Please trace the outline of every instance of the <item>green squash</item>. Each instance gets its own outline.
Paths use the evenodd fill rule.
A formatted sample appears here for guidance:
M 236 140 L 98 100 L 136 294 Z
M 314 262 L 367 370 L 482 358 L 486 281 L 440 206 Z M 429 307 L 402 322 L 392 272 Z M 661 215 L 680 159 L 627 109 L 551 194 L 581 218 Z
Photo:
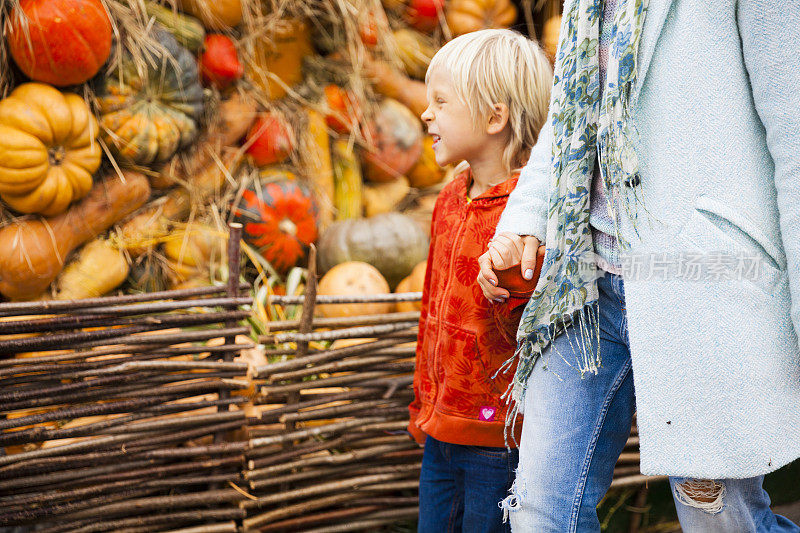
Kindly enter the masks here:
M 152 17 L 176 38 L 179 44 L 194 52 L 198 51 L 202 47 L 205 36 L 205 30 L 201 22 L 196 18 L 174 10 L 154 2 L 149 1 L 145 3 L 147 14 Z
M 192 143 L 197 136 L 199 123 L 203 110 L 203 89 L 199 80 L 197 63 L 194 57 L 187 49 L 180 46 L 172 35 L 161 27 L 155 27 L 152 35 L 163 47 L 166 52 L 144 49 L 139 52 L 147 65 L 139 71 L 131 54 L 126 51 L 118 68 L 103 80 L 97 99 L 100 118 L 101 136 L 115 157 L 122 162 L 138 165 L 148 165 L 168 160 L 174 153 Z
M 336 222 L 327 228 L 317 244 L 320 271 L 326 272 L 335 265 L 349 261 L 360 261 L 368 263 L 377 268 L 393 288 L 404 278 L 408 276 L 416 265 L 427 258 L 429 243 L 428 237 L 417 222 L 409 216 L 395 212 L 391 212 L 363 219 L 355 219 Z

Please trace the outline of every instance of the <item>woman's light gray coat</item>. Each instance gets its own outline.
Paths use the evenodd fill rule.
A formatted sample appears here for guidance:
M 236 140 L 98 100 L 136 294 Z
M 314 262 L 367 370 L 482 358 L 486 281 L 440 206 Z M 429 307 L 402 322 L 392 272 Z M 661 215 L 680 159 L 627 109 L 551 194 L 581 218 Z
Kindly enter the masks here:
M 743 478 L 770 472 L 800 457 L 800 111 L 800 0 L 650 0 L 640 47 L 638 85 L 632 101 L 640 140 L 641 184 L 626 191 L 640 194 L 650 216 L 640 214 L 638 239 L 629 218 L 622 216 L 622 233 L 633 245 L 626 257 L 625 289 L 640 435 L 642 473 L 711 478 Z M 498 231 L 544 236 L 550 165 L 550 127 L 545 127 L 502 217 Z M 699 257 L 707 264 L 698 281 L 690 263 Z M 678 271 L 675 262 L 684 260 L 684 271 Z

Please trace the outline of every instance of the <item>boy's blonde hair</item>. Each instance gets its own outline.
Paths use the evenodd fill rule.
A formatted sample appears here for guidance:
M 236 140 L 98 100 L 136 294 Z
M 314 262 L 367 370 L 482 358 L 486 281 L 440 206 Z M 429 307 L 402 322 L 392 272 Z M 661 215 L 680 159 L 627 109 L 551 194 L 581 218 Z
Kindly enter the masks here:
M 508 106 L 511 132 L 510 141 L 503 154 L 503 162 L 509 171 L 525 164 L 547 117 L 553 73 L 550 64 L 539 44 L 512 30 L 490 29 L 467 33 L 446 43 L 432 58 L 426 74 L 426 83 L 435 68 L 444 68 L 451 74 L 455 90 L 460 99 L 467 105 L 476 123 L 485 121 L 492 112 L 494 104 L 502 103 Z

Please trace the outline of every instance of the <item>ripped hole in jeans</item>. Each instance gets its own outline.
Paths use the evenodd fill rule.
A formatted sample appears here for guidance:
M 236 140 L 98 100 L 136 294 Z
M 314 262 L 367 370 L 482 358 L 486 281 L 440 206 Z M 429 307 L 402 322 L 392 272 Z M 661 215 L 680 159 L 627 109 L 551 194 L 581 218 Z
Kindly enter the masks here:
M 677 499 L 681 504 L 699 509 L 710 514 L 718 514 L 723 508 L 723 500 L 726 490 L 725 485 L 721 483 L 711 480 L 703 480 L 691 479 L 682 483 L 675 485 L 675 494 Z

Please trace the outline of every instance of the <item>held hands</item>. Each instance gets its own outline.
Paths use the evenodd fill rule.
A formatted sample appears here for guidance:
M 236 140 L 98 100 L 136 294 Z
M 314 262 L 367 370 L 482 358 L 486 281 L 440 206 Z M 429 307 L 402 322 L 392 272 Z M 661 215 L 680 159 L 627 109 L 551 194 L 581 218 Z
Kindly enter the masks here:
M 499 233 L 489 244 L 487 251 L 478 258 L 480 270 L 477 280 L 485 297 L 491 301 L 497 303 L 504 301 L 509 295 L 508 291 L 497 286 L 498 280 L 494 270 L 504 270 L 513 266 L 519 264 L 523 278 L 529 281 L 532 277 L 536 266 L 537 253 L 540 243 L 536 237 L 530 236 L 522 236 L 507 232 Z

